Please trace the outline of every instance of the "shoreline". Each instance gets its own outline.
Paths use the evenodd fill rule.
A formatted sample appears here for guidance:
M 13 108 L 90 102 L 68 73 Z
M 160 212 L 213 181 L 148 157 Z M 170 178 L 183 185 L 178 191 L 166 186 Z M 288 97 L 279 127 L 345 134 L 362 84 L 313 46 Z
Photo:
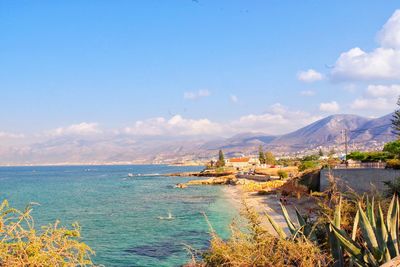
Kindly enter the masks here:
M 276 194 L 266 195 L 257 195 L 256 193 L 246 192 L 243 189 L 241 185 L 233 186 L 229 185 L 223 187 L 222 190 L 225 195 L 234 206 L 239 212 L 239 215 L 243 207 L 242 201 L 244 201 L 253 209 L 260 215 L 261 223 L 264 228 L 272 235 L 277 236 L 276 232 L 267 218 L 264 214 L 267 212 L 273 219 L 276 223 L 282 227 L 287 234 L 291 233 L 288 228 L 284 217 L 281 210 L 279 198 Z M 286 206 L 291 217 L 291 218 L 295 218 L 295 212 L 291 205 Z

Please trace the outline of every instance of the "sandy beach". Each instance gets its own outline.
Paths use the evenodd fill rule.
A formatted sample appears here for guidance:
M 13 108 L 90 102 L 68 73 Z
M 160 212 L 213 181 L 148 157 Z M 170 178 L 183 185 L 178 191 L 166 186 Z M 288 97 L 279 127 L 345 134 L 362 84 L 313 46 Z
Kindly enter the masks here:
M 264 214 L 267 212 L 285 231 L 285 232 L 290 233 L 282 213 L 279 200 L 279 196 L 277 194 L 265 195 L 258 195 L 252 192 L 245 192 L 240 185 L 234 186 L 227 186 L 222 189 L 230 199 L 237 209 L 243 209 L 243 200 L 251 207 L 257 211 L 261 216 L 263 226 L 268 230 L 271 234 L 276 235 L 275 231 Z M 288 204 L 287 208 L 291 218 L 295 218 L 295 209 Z

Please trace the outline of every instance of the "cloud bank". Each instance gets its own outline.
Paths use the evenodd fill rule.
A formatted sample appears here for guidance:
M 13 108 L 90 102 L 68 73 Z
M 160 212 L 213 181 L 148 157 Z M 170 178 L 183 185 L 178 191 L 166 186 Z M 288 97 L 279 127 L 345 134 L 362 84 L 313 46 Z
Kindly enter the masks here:
M 337 60 L 331 72 L 331 79 L 335 81 L 390 80 L 400 80 L 400 10 L 396 10 L 394 13 L 385 24 L 377 35 L 379 47 L 370 52 L 367 52 L 358 47 L 353 48 L 341 54 Z

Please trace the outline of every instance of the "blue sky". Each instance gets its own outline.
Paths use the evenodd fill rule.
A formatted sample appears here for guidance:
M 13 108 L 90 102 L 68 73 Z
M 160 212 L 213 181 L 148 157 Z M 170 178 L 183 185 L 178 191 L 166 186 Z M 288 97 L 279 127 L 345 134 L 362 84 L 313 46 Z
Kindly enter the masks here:
M 276 134 L 295 129 L 324 116 L 336 113 L 352 113 L 367 116 L 385 115 L 395 108 L 395 95 L 400 92 L 400 75 L 396 67 L 400 66 L 400 15 L 395 13 L 400 6 L 398 1 L 260 1 L 229 1 L 183 0 L 175 1 L 148 0 L 144 1 L 0 1 L 0 133 L 7 137 L 48 133 L 98 133 L 106 131 L 116 131 L 144 135 L 153 133 L 166 134 L 209 134 L 204 128 L 210 129 L 210 134 L 235 133 L 254 130 Z

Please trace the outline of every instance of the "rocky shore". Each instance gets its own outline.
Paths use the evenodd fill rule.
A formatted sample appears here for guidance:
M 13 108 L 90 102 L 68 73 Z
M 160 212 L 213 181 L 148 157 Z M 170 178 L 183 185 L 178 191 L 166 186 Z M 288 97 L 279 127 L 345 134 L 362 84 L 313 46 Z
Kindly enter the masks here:
M 203 172 L 185 172 L 175 173 L 165 174 L 165 176 L 174 177 L 221 177 L 233 175 L 236 173 L 232 172 L 205 172 L 201 171 Z

